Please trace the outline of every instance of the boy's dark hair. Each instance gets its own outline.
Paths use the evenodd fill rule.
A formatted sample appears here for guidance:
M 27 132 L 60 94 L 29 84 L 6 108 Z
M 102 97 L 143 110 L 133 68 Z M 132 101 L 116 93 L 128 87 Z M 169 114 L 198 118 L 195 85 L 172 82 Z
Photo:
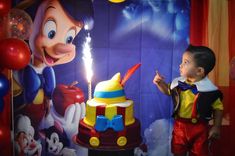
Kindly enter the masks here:
M 192 55 L 193 53 L 193 57 L 197 66 L 200 67 L 204 68 L 205 72 L 205 76 L 208 75 L 209 72 L 214 68 L 216 60 L 214 52 L 209 48 L 204 46 L 195 46 L 190 44 L 186 50 L 186 51 L 191 53 Z

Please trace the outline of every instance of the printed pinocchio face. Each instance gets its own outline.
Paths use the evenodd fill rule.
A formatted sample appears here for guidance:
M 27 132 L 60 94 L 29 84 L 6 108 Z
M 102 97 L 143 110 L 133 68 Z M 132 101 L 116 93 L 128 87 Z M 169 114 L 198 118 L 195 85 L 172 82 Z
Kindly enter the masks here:
M 82 23 L 74 21 L 70 16 L 66 14 L 66 13 L 60 4 L 58 0 L 50 0 L 41 5 L 37 14 L 44 14 L 36 16 L 33 31 L 37 31 L 39 32 L 34 32 L 34 36 L 29 39 L 31 39 L 30 44 L 34 57 L 44 63 L 48 66 L 52 66 L 67 63 L 73 60 L 76 52 L 75 47 L 76 46 L 71 43 L 82 27 Z

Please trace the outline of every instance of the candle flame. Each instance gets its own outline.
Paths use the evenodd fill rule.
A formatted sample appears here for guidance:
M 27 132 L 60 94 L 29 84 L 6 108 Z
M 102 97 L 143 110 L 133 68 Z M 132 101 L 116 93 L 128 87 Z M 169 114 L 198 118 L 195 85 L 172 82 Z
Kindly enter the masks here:
M 92 75 L 93 77 L 92 65 L 93 61 L 91 53 L 91 45 L 90 47 L 91 39 L 89 32 L 88 35 L 86 38 L 86 40 L 83 46 L 83 60 L 85 65 L 86 75 L 88 83 L 91 83 Z

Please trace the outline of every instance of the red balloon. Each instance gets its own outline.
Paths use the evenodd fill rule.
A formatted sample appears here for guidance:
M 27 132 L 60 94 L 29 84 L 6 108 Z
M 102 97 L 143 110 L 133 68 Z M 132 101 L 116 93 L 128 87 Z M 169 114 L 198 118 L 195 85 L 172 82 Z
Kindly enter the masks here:
M 0 144 L 0 148 L 5 150 L 1 150 L 0 151 L 0 155 L 3 155 L 3 153 L 5 154 L 7 152 L 8 154 L 10 149 L 11 150 L 10 146 L 11 142 L 10 139 L 11 141 L 10 129 L 9 127 L 1 125 L 0 128 L 0 141 L 1 139 Z M 4 152 L 2 151 L 6 151 Z
M 6 15 L 9 11 L 11 7 L 11 0 L 1 0 L 0 3 L 0 16 L 2 16 Z
M 1 72 L 5 69 L 3 67 L 0 67 L 0 72 Z
M 26 43 L 22 40 L 14 38 L 8 38 L 0 41 L 0 65 L 1 67 L 10 69 L 17 70 L 24 68 L 25 66 L 29 64 L 30 60 L 30 55 L 31 55 L 29 47 L 27 43 Z

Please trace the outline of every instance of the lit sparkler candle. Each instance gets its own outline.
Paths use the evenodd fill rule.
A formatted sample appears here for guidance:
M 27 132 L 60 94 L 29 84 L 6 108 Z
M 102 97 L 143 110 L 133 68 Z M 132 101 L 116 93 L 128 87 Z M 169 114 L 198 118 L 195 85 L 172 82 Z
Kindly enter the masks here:
M 85 42 L 83 46 L 83 59 L 85 67 L 87 80 L 88 84 L 88 99 L 90 100 L 92 97 L 92 93 L 91 80 L 93 75 L 92 66 L 93 58 L 92 60 L 91 49 L 91 45 L 90 47 L 91 39 L 89 31 L 88 34 L 86 38 Z M 88 30 L 88 26 L 86 24 L 84 27 L 85 30 Z

